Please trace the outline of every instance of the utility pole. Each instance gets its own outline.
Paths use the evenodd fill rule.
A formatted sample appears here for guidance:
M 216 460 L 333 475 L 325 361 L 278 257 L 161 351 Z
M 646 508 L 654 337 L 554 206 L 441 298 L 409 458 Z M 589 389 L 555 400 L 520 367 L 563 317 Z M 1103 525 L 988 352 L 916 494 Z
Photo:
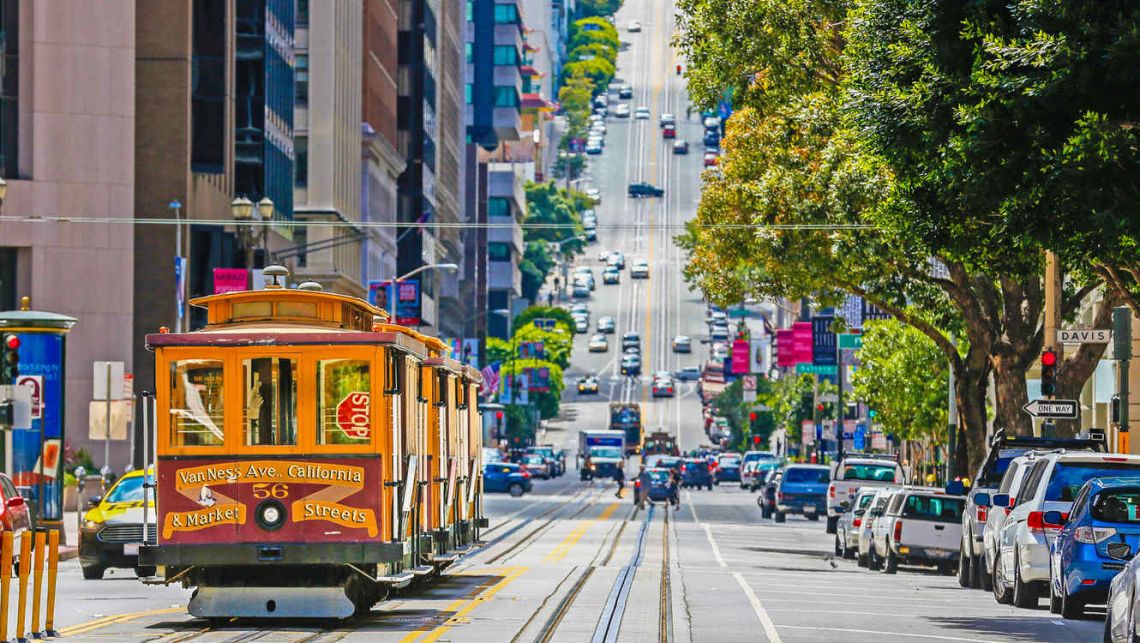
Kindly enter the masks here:
M 955 375 L 952 364 L 948 370 L 948 404 L 947 447 L 948 451 L 946 476 L 947 481 L 954 480 L 957 475 L 956 457 L 957 447 L 958 419 L 956 403 L 955 380 Z M 956 348 L 956 338 L 951 334 L 951 342 Z
M 1114 359 L 1118 362 L 1117 369 L 1117 393 L 1119 413 L 1117 444 L 1117 453 L 1130 453 L 1129 418 L 1130 395 L 1129 388 L 1129 366 L 1132 355 L 1131 318 L 1131 310 L 1126 306 L 1113 308 L 1113 329 Z
M 1061 320 L 1062 275 L 1060 262 L 1056 254 L 1046 250 L 1044 326 L 1044 351 L 1052 351 L 1056 354 L 1058 368 L 1063 358 L 1063 345 L 1056 341 L 1057 333 Z M 1052 421 L 1047 420 L 1042 426 L 1039 435 L 1052 434 L 1054 430 Z M 1046 395 L 1046 399 L 1053 399 L 1055 395 Z

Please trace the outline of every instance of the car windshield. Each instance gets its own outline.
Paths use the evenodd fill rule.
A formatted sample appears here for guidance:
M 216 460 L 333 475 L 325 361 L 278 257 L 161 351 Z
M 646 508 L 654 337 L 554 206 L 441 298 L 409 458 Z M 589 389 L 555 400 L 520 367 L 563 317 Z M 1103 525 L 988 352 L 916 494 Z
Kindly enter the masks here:
M 485 471 L 492 472 L 498 471 L 504 473 L 518 473 L 518 466 L 514 464 L 502 463 L 498 463 L 485 466 Z
M 960 522 L 965 502 L 965 498 L 922 495 L 910 495 L 906 500 L 901 515 L 906 518 L 944 522 Z
M 620 459 L 622 456 L 622 449 L 618 447 L 593 447 L 590 451 L 591 457 L 598 458 Z
M 856 509 L 865 509 L 871 502 L 874 498 L 874 494 L 866 494 L 860 496 L 857 500 Z
M 525 463 L 530 464 L 541 464 L 543 461 L 543 457 L 540 455 L 528 455 L 524 460 Z
M 727 457 L 723 456 L 718 460 L 718 464 L 723 467 L 726 466 L 739 467 L 741 462 L 740 458 L 733 456 Z
M 655 469 L 648 472 L 653 482 L 657 484 L 662 484 L 668 481 L 669 475 L 667 471 Z
M 143 489 L 142 485 L 143 477 L 140 475 L 127 478 L 121 479 L 117 485 L 110 491 L 105 500 L 107 503 L 131 502 L 141 502 L 143 499 Z M 154 480 L 153 476 L 148 476 L 148 484 L 153 484 Z M 151 500 L 153 503 L 153 494 Z
M 1102 491 L 1093 501 L 1091 507 L 1091 514 L 1094 519 L 1106 522 L 1119 523 L 1140 523 L 1140 488 L 1127 488 Z
M 790 468 L 785 472 L 784 481 L 792 483 L 827 483 L 829 480 L 829 471 L 824 469 L 794 468 Z
M 888 481 L 894 481 L 896 469 L 894 465 L 864 464 L 849 464 L 844 467 L 844 480 Z
M 1064 462 L 1058 461 L 1055 465 L 1046 490 L 1045 501 L 1053 501 L 1072 502 L 1080 488 L 1090 479 L 1096 477 L 1113 477 L 1118 475 L 1122 472 L 1140 472 L 1140 462 Z
M 984 469 L 976 484 L 979 487 L 990 487 L 998 485 L 1008 468 L 1010 464 L 1015 458 L 1025 454 L 1029 450 L 1025 448 L 1005 448 L 1000 450 L 997 458 L 992 462 L 990 466 Z

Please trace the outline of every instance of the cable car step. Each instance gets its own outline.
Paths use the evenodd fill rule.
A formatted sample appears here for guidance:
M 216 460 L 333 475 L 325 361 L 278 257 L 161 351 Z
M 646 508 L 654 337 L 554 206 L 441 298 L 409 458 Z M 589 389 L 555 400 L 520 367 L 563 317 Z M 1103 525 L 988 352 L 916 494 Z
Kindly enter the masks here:
M 431 556 L 430 558 L 433 563 L 446 563 L 444 564 L 452 563 L 458 559 L 459 555 L 454 553 L 449 553 L 447 554 L 436 554 Z
M 415 574 L 409 571 L 403 571 L 396 574 L 387 576 L 380 576 L 375 578 L 375 582 L 392 585 L 398 588 L 406 587 L 415 578 Z
M 317 587 L 218 587 L 200 586 L 191 598 L 188 607 L 190 614 L 199 618 L 347 618 L 355 612 L 355 604 L 346 596 L 344 588 L 339 586 Z
M 420 565 L 422 566 L 417 566 L 409 570 L 413 575 L 421 576 L 428 575 L 435 571 L 433 567 L 425 565 Z

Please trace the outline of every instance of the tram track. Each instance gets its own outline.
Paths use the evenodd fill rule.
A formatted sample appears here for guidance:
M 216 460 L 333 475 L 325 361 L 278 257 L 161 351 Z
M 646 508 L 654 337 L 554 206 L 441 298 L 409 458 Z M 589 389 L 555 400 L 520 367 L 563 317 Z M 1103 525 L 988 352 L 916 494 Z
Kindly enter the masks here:
M 562 517 L 554 515 L 546 519 L 540 524 L 506 549 L 483 562 L 483 564 L 491 564 L 508 559 L 524 546 L 532 542 L 536 537 L 549 528 L 558 519 L 572 520 L 594 506 L 602 496 L 597 493 L 592 500 L 569 515 Z M 568 502 L 552 509 L 562 509 L 573 506 L 573 502 Z M 592 486 L 580 494 L 576 494 L 574 498 L 597 488 Z M 514 529 L 503 534 L 500 538 L 504 538 L 514 532 Z M 540 516 L 543 516 L 558 512 L 549 510 Z M 541 517 L 537 517 L 524 524 L 541 519 Z

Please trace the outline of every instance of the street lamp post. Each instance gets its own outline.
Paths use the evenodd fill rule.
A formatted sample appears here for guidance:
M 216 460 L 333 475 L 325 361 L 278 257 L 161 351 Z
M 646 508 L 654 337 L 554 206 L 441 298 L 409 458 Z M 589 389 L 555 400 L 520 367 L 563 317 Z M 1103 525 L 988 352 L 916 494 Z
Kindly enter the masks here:
M 185 274 L 187 266 L 183 258 L 181 214 L 182 203 L 177 199 L 175 199 L 168 204 L 168 208 L 174 211 L 175 227 L 175 251 L 174 255 L 175 265 L 176 293 L 176 309 L 175 332 L 180 334 L 183 330 L 183 322 L 185 297 L 184 286 Z
M 396 323 L 396 288 L 398 283 L 424 271 L 436 269 L 441 269 L 453 272 L 458 270 L 458 265 L 454 263 L 438 263 L 421 266 L 401 276 L 393 278 L 389 283 L 387 295 L 388 303 L 388 311 L 391 323 Z
M 268 197 L 264 197 L 255 204 L 245 196 L 239 196 L 232 201 L 230 205 L 232 215 L 237 224 L 238 234 L 244 250 L 244 266 L 248 271 L 254 268 L 254 257 L 257 247 L 265 247 L 267 239 L 267 222 L 272 219 L 275 205 Z M 258 234 L 259 242 L 256 246 L 253 241 L 254 235 L 251 225 L 255 206 L 261 223 Z

